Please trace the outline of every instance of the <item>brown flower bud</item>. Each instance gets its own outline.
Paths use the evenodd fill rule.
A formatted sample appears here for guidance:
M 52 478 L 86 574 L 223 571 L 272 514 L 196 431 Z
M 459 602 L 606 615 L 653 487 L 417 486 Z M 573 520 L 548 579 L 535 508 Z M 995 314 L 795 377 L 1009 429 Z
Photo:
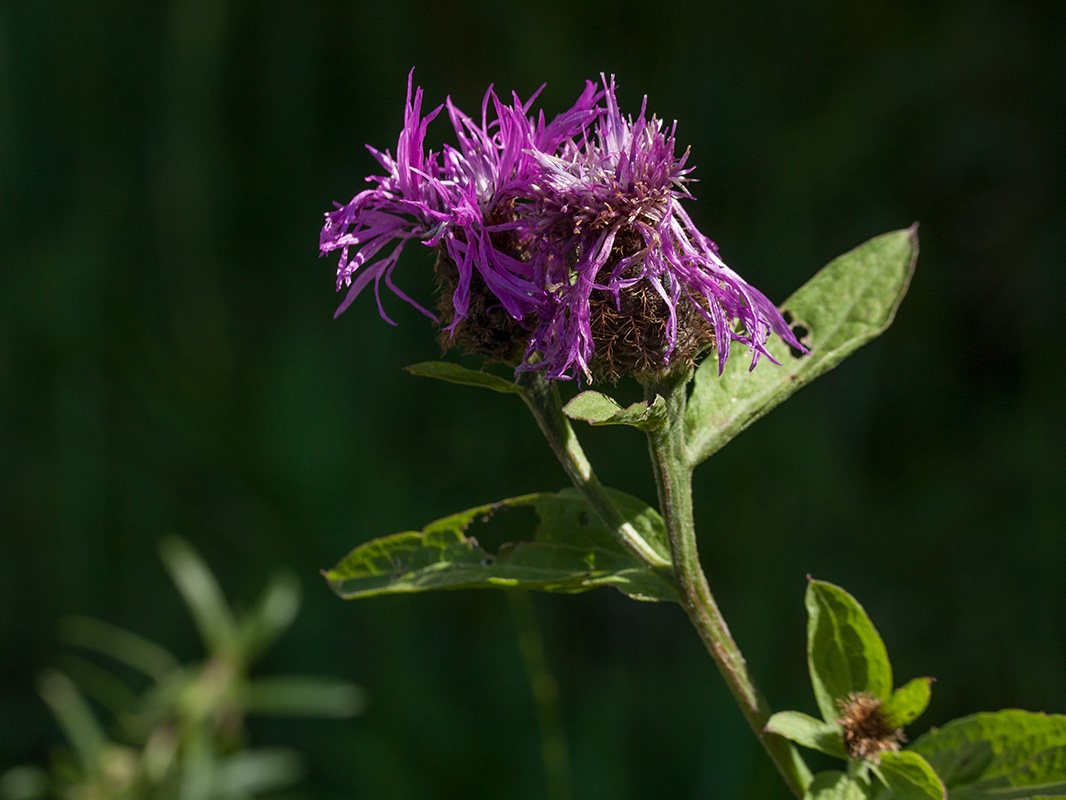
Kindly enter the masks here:
M 882 700 L 867 692 L 852 692 L 845 698 L 837 701 L 841 709 L 841 717 L 836 720 L 841 727 L 845 748 L 850 758 L 867 760 L 879 764 L 881 754 L 885 752 L 899 752 L 901 742 L 905 741 L 902 729 L 893 726 L 882 710 Z

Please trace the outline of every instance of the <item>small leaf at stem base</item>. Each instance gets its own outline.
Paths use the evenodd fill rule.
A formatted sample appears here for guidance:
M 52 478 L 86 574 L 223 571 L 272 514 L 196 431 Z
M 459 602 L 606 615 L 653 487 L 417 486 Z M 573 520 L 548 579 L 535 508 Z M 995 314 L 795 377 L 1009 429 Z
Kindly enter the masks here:
M 796 711 L 784 711 L 773 714 L 768 721 L 764 730 L 784 737 L 802 746 L 807 747 L 837 758 L 844 759 L 848 757 L 843 743 L 840 726 L 820 720 Z
M 524 390 L 514 383 L 490 373 L 473 370 L 451 362 L 432 361 L 411 365 L 405 368 L 409 372 L 414 375 L 439 379 L 458 384 L 485 388 L 502 393 L 520 393 Z
M 647 431 L 660 427 L 666 422 L 666 400 L 658 394 L 650 406 L 647 401 L 637 402 L 625 408 L 608 395 L 592 390 L 587 390 L 577 395 L 568 402 L 563 410 L 569 418 L 587 423 L 594 426 L 611 425 L 628 425 Z

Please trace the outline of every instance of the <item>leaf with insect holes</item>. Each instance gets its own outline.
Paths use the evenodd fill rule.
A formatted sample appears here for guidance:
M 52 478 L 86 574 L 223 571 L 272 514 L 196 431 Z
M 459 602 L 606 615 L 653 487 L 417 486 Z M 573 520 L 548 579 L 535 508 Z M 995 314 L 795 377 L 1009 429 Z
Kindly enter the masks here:
M 556 493 L 533 494 L 476 507 L 431 523 L 419 531 L 404 532 L 374 540 L 356 548 L 332 569 L 323 573 L 333 590 L 346 599 L 430 590 L 513 586 L 552 592 L 572 593 L 611 585 L 636 600 L 677 600 L 677 590 L 669 571 L 652 569 L 631 555 L 596 517 L 576 489 L 569 489 Z M 521 541 L 500 547 L 496 553 L 490 553 L 466 532 L 477 521 L 506 509 L 532 506 L 540 520 L 531 541 Z M 664 522 L 657 512 L 636 498 L 611 490 L 607 490 L 622 519 L 659 550 L 667 547 Z

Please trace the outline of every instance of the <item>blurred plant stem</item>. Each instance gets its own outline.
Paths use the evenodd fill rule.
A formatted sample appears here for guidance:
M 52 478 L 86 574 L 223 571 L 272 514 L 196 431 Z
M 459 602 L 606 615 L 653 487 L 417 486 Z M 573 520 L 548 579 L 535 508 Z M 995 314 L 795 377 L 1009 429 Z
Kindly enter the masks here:
M 513 589 L 506 592 L 518 634 L 518 642 L 525 670 L 530 684 L 541 740 L 542 758 L 545 772 L 548 800 L 570 800 L 574 797 L 568 750 L 561 720 L 561 714 L 558 698 L 558 684 L 548 669 L 544 655 L 544 643 L 536 622 L 535 611 L 527 590 Z

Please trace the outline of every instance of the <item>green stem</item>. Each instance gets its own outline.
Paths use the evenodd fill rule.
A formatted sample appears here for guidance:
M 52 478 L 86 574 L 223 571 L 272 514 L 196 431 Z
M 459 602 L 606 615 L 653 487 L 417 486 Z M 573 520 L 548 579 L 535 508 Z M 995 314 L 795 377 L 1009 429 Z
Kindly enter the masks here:
M 682 605 L 711 655 L 751 727 L 795 796 L 801 799 L 811 779 L 810 770 L 791 743 L 781 737 L 763 732 L 771 713 L 769 706 L 756 685 L 742 653 L 733 638 L 712 594 L 699 560 L 694 523 L 691 486 L 692 468 L 685 456 L 683 427 L 687 398 L 687 376 L 646 387 L 649 403 L 660 393 L 667 401 L 667 423 L 647 433 L 659 492 L 660 509 L 666 523 Z
M 565 414 L 557 391 L 553 383 L 533 371 L 519 374 L 517 382 L 523 389 L 522 396 L 567 474 L 593 511 L 609 529 L 616 532 L 624 546 L 637 558 L 654 569 L 667 570 L 672 565 L 655 551 L 633 526 L 620 513 L 596 476 Z

